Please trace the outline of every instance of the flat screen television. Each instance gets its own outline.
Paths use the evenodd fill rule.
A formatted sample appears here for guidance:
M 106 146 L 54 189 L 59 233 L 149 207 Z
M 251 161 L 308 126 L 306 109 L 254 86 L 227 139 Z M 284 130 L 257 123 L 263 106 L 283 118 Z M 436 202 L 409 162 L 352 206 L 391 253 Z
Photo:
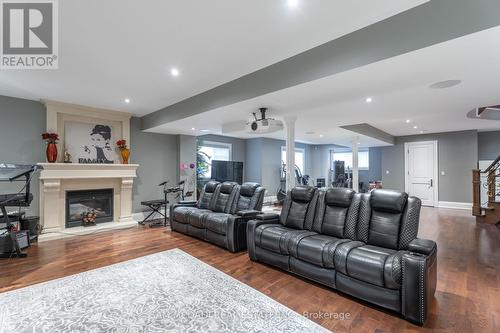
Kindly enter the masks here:
M 211 163 L 211 178 L 220 182 L 229 181 L 237 182 L 238 184 L 242 184 L 243 180 L 243 162 L 228 161 L 212 160 Z

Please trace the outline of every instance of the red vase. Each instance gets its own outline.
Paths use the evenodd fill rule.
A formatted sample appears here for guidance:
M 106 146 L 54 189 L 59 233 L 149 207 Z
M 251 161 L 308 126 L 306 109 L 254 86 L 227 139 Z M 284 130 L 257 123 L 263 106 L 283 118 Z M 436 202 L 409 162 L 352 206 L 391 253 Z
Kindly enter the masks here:
M 57 149 L 57 145 L 54 143 L 48 143 L 47 146 L 46 153 L 47 161 L 50 163 L 55 163 L 57 159 L 58 152 Z

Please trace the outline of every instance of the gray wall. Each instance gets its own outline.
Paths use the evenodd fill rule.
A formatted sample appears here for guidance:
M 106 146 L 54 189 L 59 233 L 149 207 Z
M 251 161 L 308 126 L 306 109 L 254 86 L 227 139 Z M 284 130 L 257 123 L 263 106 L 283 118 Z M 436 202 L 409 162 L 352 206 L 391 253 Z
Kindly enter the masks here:
M 369 150 L 369 170 L 359 170 L 359 180 L 365 183 L 366 187 L 370 181 L 377 181 L 382 179 L 382 147 L 370 147 Z
M 45 152 L 45 145 L 41 138 L 41 134 L 46 130 L 46 115 L 45 108 L 41 103 L 33 101 L 8 97 L 4 96 L 0 96 L 0 163 L 34 164 L 46 161 Z M 39 215 L 39 181 L 37 175 L 32 181 L 31 191 L 34 193 L 34 199 L 28 211 L 29 215 Z M 0 193 L 5 193 L 16 192 L 21 188 L 23 183 L 12 183 L 0 182 Z
M 479 160 L 495 160 L 500 154 L 500 131 L 491 131 L 487 132 L 478 132 L 478 156 Z
M 253 138 L 245 140 L 245 166 L 244 164 L 245 181 L 261 183 L 262 181 L 262 145 L 263 141 L 259 138 Z
M 261 152 L 262 156 L 261 172 L 262 176 L 261 184 L 267 189 L 270 195 L 274 195 L 280 186 L 280 179 L 281 157 L 281 147 L 287 144 L 284 142 L 286 141 L 263 138 L 262 141 L 262 148 Z
M 381 148 L 382 152 L 382 178 L 384 188 L 392 189 L 404 191 L 404 142 L 411 142 L 437 140 L 438 144 L 439 195 L 439 201 L 462 202 L 471 203 L 472 199 L 471 170 L 477 167 L 478 155 L 478 138 L 477 133 L 474 129 L 473 131 L 464 131 L 411 136 L 397 137 L 395 146 Z M 441 175 L 441 171 L 445 171 L 445 176 Z M 389 170 L 389 174 L 385 173 Z
M 178 157 L 179 145 L 179 137 L 174 135 L 159 134 L 142 132 L 141 127 L 140 118 L 132 117 L 130 126 L 131 158 L 131 163 L 141 164 L 137 171 L 138 175 L 134 182 L 133 195 L 133 211 L 138 212 L 145 209 L 140 204 L 141 201 L 158 199 L 163 198 L 162 188 L 157 185 L 167 179 L 173 186 L 177 181 L 179 177 L 179 161 Z

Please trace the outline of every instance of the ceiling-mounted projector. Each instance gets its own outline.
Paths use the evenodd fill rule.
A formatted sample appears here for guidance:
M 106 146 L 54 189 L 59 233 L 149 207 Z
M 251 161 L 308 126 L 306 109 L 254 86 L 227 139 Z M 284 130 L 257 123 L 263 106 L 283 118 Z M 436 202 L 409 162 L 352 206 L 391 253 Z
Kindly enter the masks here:
M 282 130 L 283 129 L 283 125 L 282 121 L 271 118 L 266 118 L 266 113 L 268 109 L 266 108 L 260 108 L 259 110 L 262 118 L 258 119 L 256 113 L 253 112 L 254 120 L 247 123 L 247 131 L 250 133 L 260 134 L 265 133 L 270 133 Z

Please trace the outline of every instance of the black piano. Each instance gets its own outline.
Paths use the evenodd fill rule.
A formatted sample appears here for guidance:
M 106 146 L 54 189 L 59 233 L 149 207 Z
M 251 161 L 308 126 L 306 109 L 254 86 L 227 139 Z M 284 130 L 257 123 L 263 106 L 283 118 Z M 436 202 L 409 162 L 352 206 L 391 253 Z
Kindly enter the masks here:
M 15 207 L 21 209 L 21 207 L 29 207 L 33 199 L 33 195 L 30 191 L 30 184 L 35 172 L 43 168 L 37 165 L 25 165 L 0 163 L 0 182 L 23 182 L 21 189 L 16 193 L 0 194 L 0 210 L 2 214 L 2 219 L 6 226 L 4 229 L 0 229 L 0 237 L 7 235 L 11 239 L 13 246 L 12 252 L 4 252 L 0 253 L 0 258 L 9 258 L 16 254 L 19 257 L 26 257 L 26 254 L 21 252 L 12 221 L 14 222 L 7 212 L 7 207 Z M 17 214 L 17 218 L 20 219 L 21 214 Z

